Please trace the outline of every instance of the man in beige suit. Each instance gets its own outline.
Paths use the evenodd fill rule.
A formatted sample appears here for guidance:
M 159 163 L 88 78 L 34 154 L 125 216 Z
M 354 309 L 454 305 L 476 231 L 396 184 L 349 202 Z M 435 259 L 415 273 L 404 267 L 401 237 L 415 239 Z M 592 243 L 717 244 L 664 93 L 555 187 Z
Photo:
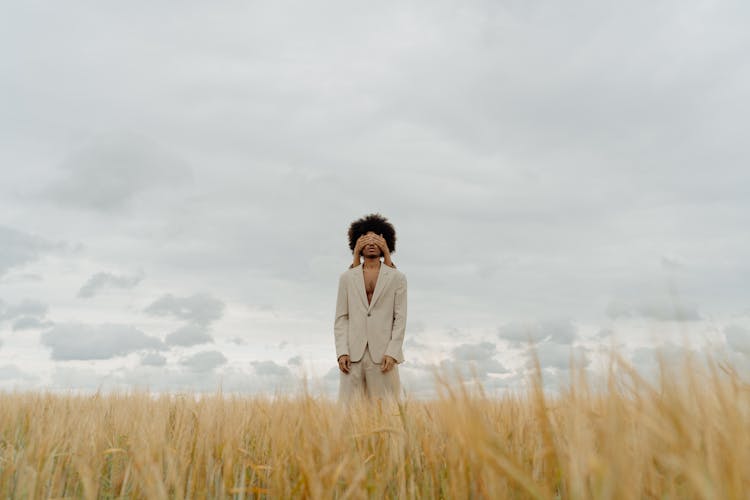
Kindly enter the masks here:
M 365 397 L 372 399 L 390 397 L 399 399 L 400 381 L 397 364 L 404 362 L 402 348 L 404 339 L 407 308 L 407 285 L 406 276 L 396 269 L 389 255 L 395 251 L 395 230 L 387 220 L 378 214 L 371 214 L 352 223 L 349 229 L 349 243 L 354 255 L 354 263 L 339 278 L 334 330 L 336 353 L 340 370 L 339 402 L 350 402 L 352 398 Z M 365 260 L 360 264 L 360 251 Z

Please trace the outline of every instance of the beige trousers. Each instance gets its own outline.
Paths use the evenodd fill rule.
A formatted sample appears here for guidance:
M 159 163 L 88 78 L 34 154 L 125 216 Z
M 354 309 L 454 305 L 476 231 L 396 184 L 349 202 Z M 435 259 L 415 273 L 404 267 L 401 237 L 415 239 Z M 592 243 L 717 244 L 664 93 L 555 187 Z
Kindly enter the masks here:
M 400 379 L 398 371 L 398 367 L 396 363 L 388 372 L 382 373 L 380 363 L 376 363 L 372 360 L 369 350 L 369 345 L 366 345 L 364 355 L 359 361 L 350 363 L 350 373 L 339 372 L 340 376 L 339 393 L 339 402 L 344 403 L 350 402 L 354 398 L 366 398 L 373 400 L 380 398 L 389 398 L 399 399 L 400 385 Z

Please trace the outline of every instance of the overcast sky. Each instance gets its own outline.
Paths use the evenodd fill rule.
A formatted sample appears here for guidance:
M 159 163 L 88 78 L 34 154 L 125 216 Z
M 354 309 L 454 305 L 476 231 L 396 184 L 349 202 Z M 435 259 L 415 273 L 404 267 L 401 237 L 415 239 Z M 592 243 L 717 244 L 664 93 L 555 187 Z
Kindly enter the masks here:
M 247 393 L 288 391 L 303 374 L 318 377 L 321 389 L 335 395 L 338 380 L 332 331 L 338 278 L 352 261 L 346 234 L 350 222 L 374 211 L 387 217 L 398 233 L 394 262 L 408 278 L 408 314 L 401 383 L 414 394 L 429 395 L 431 366 L 472 370 L 493 391 L 520 386 L 529 370 L 526 334 L 534 335 L 549 387 L 566 376 L 570 352 L 578 353 L 592 374 L 599 370 L 604 346 L 614 345 L 643 370 L 653 369 L 654 347 L 680 354 L 685 340 L 698 352 L 723 348 L 740 364 L 750 361 L 749 253 L 750 179 L 747 122 L 750 111 L 750 9 L 744 1 L 553 2 L 524 0 L 503 2 L 148 2 L 20 2 L 2 7 L 0 34 L 0 388 L 85 389 L 146 386 L 155 391 L 232 391 Z

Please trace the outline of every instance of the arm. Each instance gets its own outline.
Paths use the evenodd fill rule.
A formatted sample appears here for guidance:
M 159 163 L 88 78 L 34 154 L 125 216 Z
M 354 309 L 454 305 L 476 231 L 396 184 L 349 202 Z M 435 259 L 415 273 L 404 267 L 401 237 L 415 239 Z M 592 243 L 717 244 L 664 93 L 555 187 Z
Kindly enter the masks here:
M 342 355 L 348 355 L 348 327 L 349 323 L 347 291 L 345 277 L 343 273 L 339 279 L 338 291 L 334 327 L 335 344 L 337 359 Z
M 402 274 L 401 281 L 395 292 L 394 315 L 391 338 L 386 349 L 385 354 L 395 359 L 397 363 L 402 363 L 404 360 L 402 349 L 404 338 L 407 313 L 407 283 L 406 276 Z

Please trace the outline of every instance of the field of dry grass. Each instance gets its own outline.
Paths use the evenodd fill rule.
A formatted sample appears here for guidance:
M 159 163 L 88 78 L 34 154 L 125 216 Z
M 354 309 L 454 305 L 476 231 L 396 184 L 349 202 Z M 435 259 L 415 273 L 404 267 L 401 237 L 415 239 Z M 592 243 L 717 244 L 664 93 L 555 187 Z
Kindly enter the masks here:
M 198 398 L 188 394 L 158 396 L 137 392 L 88 395 L 16 392 L 0 394 L 0 494 L 4 498 L 441 498 L 694 498 L 717 499 L 750 498 L 750 387 L 730 365 L 710 358 L 699 362 L 688 358 L 679 366 L 662 365 L 658 384 L 649 384 L 615 354 L 609 376 L 593 384 L 576 368 L 574 379 L 560 395 L 552 397 L 543 393 L 538 371 L 527 390 L 497 400 L 437 379 L 440 396 L 430 401 L 383 401 L 343 408 L 327 398 L 309 395 L 269 398 L 217 395 Z

